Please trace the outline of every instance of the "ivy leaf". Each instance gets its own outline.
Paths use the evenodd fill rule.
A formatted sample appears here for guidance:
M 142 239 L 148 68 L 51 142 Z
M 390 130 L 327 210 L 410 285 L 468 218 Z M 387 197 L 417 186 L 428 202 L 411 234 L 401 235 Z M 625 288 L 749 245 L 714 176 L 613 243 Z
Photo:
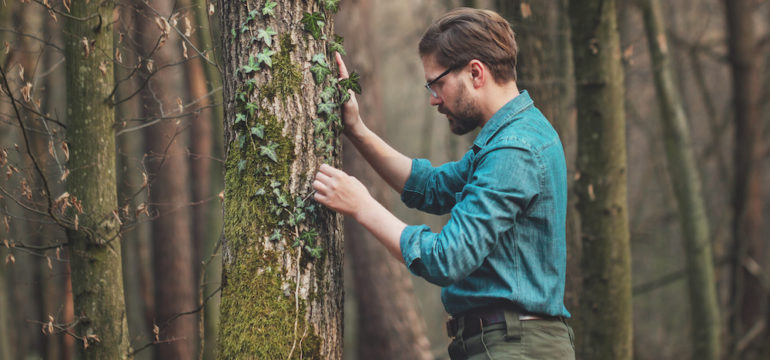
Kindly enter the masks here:
M 276 163 L 278 162 L 276 151 L 277 146 L 279 145 L 276 143 L 270 142 L 268 145 L 264 146 L 260 146 L 260 155 L 266 156 Z
M 257 62 L 260 64 L 265 63 L 268 67 L 272 67 L 272 60 L 271 56 L 275 54 L 275 51 L 270 50 L 269 48 L 265 48 L 262 52 L 257 54 Z
M 264 139 L 264 125 L 260 124 L 257 124 L 257 125 L 253 127 L 252 126 L 250 130 L 252 135 L 254 135 L 261 139 Z
M 347 90 L 353 90 L 356 94 L 361 94 L 360 75 L 354 71 L 353 71 L 348 78 L 339 81 L 340 86 L 347 92 Z
M 316 150 L 319 150 L 323 148 L 326 144 L 324 139 L 320 137 L 316 137 L 318 138 L 315 138 L 315 146 Z
M 245 143 L 246 137 L 246 135 L 244 134 L 239 134 L 238 136 L 239 148 L 241 148 L 242 149 Z
M 310 70 L 314 75 L 314 77 L 316 84 L 321 84 L 326 78 L 326 77 L 332 73 L 330 69 L 327 67 L 323 65 L 319 64 L 314 64 L 310 69 Z
M 243 159 L 239 161 L 238 166 L 238 170 L 240 174 L 243 170 L 245 170 L 247 164 L 247 160 Z
M 251 21 L 255 19 L 258 13 L 259 12 L 255 9 L 248 12 L 248 16 L 246 20 L 246 22 L 247 22 Z
M 326 62 L 326 58 L 324 54 L 320 53 L 314 54 L 311 61 L 324 66 L 328 67 L 328 63 Z
M 329 123 L 330 123 L 334 124 L 338 126 L 342 125 L 341 118 L 335 113 L 329 113 L 327 117 Z
M 274 10 L 277 5 L 277 2 L 272 1 L 268 0 L 265 4 L 262 10 L 262 14 L 265 15 L 270 16 L 274 16 L 275 14 L 275 10 Z
M 243 71 L 247 74 L 260 70 L 259 63 L 254 61 L 256 60 L 255 59 L 253 55 L 249 56 L 248 64 L 243 66 Z
M 315 248 L 312 248 L 308 246 L 305 246 L 305 250 L 307 250 L 311 257 L 316 258 L 314 259 L 319 259 L 322 257 L 323 253 L 323 248 L 319 247 Z
M 332 12 L 337 12 L 339 9 L 339 1 L 341 0 L 322 0 L 323 5 L 326 10 Z
M 270 188 L 276 189 L 276 188 L 281 186 L 281 182 L 276 180 L 271 180 L 270 186 L 272 187 Z
M 271 27 L 267 27 L 267 29 L 259 29 L 258 31 L 257 38 L 262 40 L 268 47 L 271 46 L 272 42 L 272 36 L 277 34 L 277 32 L 273 29 Z
M 324 88 L 325 89 L 321 92 L 320 96 L 325 102 L 329 102 L 333 101 L 337 93 L 337 89 L 332 86 L 328 86 Z
M 330 52 L 338 52 L 342 55 L 346 55 L 346 52 L 343 45 L 344 39 L 343 37 L 335 34 L 334 38 L 335 39 L 328 42 L 328 47 Z
M 320 115 L 322 113 L 332 114 L 336 105 L 335 103 L 327 102 L 323 102 L 318 105 L 317 113 Z
M 321 133 L 325 128 L 326 130 L 326 123 L 323 121 L 319 119 L 316 119 L 312 121 L 315 126 L 314 131 L 316 134 Z
M 245 83 L 248 89 L 248 91 L 252 91 L 256 86 L 256 79 L 252 79 L 254 78 L 250 79 L 247 79 Z
M 323 14 L 318 12 L 310 13 L 305 12 L 301 21 L 304 25 L 304 30 L 311 33 L 313 37 L 317 40 L 321 37 L 321 33 L 323 26 L 325 26 L 324 18 Z
M 280 230 L 276 228 L 270 236 L 269 239 L 269 241 L 279 241 L 281 238 L 281 234 Z
M 241 113 L 237 113 L 236 116 L 235 124 L 237 124 L 241 122 L 245 122 L 246 121 L 246 117 L 245 115 Z
M 253 117 L 254 115 L 254 113 L 258 108 L 257 104 L 253 102 L 247 102 L 245 106 L 246 110 L 250 113 L 248 114 Z
M 254 195 L 257 196 L 261 196 L 267 193 L 265 192 L 264 188 L 259 188 L 255 193 Z

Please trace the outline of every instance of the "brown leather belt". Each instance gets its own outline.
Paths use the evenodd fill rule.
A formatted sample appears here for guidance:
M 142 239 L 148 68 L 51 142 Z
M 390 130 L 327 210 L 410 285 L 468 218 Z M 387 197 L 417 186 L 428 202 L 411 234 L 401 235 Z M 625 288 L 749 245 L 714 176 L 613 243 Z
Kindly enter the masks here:
M 499 306 L 491 306 L 475 309 L 449 319 L 446 324 L 448 336 L 454 338 L 459 330 L 459 326 L 461 319 L 464 323 L 462 335 L 464 340 L 465 339 L 480 333 L 482 328 L 494 324 L 505 323 L 505 310 L 511 307 Z M 535 320 L 552 320 L 561 321 L 561 317 L 527 313 L 517 310 L 512 310 L 517 314 L 520 321 Z

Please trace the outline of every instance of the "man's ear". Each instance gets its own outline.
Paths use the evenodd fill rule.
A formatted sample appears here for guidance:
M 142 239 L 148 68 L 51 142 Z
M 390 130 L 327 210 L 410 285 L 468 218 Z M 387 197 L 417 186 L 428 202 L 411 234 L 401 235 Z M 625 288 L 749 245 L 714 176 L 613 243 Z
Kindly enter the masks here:
M 469 63 L 471 67 L 470 71 L 471 75 L 471 80 L 474 88 L 478 89 L 482 87 L 488 79 L 486 78 L 489 76 L 488 69 L 482 62 L 476 59 L 472 59 Z

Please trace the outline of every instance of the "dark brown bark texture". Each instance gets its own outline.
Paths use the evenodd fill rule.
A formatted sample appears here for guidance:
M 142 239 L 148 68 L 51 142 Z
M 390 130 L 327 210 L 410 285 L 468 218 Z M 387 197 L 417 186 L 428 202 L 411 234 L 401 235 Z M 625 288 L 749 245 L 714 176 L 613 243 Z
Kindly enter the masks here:
M 767 294 L 760 279 L 761 272 L 751 271 L 754 264 L 763 262 L 764 250 L 767 235 L 763 233 L 763 209 L 762 168 L 764 123 L 760 116 L 759 96 L 761 92 L 761 77 L 759 71 L 759 49 L 753 15 L 754 1 L 746 0 L 725 1 L 728 36 L 727 40 L 732 78 L 735 133 L 733 193 L 733 247 L 732 252 L 734 257 L 732 275 L 730 332 L 732 347 L 762 318 L 764 305 Z
M 346 248 L 350 253 L 352 264 L 355 294 L 358 305 L 357 324 L 357 358 L 373 360 L 398 359 L 432 359 L 424 321 L 419 313 L 418 306 L 409 272 L 403 265 L 391 257 L 372 235 L 352 219 L 345 219 Z M 367 44 L 378 42 L 373 27 L 373 11 L 374 1 L 366 0 L 347 1 L 337 16 L 339 33 L 345 37 L 345 44 L 349 57 L 348 68 L 361 73 L 363 93 L 358 98 L 360 109 L 367 127 L 378 133 L 383 133 L 384 124 L 381 93 L 378 78 L 379 60 L 375 49 Z M 386 202 L 391 192 L 389 187 L 372 169 L 351 143 L 346 142 L 344 148 L 344 168 L 346 172 L 362 181 L 380 202 Z
M 149 179 L 149 197 L 151 214 L 154 218 L 152 225 L 152 242 L 154 281 L 154 317 L 150 320 L 160 328 L 160 340 L 173 340 L 154 346 L 156 357 L 166 359 L 185 359 L 197 357 L 196 347 L 198 335 L 196 317 L 187 315 L 168 322 L 176 314 L 197 308 L 197 291 L 193 266 L 193 245 L 191 230 L 189 170 L 184 123 L 173 117 L 179 115 L 184 111 L 179 105 L 186 97 L 186 79 L 183 66 L 175 64 L 183 60 L 180 38 L 173 29 L 162 30 L 174 10 L 172 1 L 159 1 L 148 3 L 138 1 L 133 3 L 136 13 L 136 29 L 141 47 L 137 51 L 143 59 L 141 79 L 148 79 L 141 90 L 141 112 L 143 116 L 156 123 L 145 130 L 147 155 L 146 162 Z

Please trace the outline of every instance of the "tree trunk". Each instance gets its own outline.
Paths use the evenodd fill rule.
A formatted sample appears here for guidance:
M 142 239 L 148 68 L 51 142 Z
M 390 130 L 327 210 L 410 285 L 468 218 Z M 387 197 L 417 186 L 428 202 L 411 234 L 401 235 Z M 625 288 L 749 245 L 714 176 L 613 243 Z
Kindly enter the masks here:
M 193 266 L 193 246 L 191 224 L 189 168 L 184 129 L 189 118 L 182 116 L 185 110 L 182 105 L 188 96 L 184 67 L 176 63 L 184 61 L 181 41 L 174 29 L 164 25 L 174 14 L 174 1 L 167 0 L 148 3 L 137 1 L 137 28 L 142 46 L 143 74 L 148 80 L 141 91 L 143 116 L 158 122 L 144 130 L 148 155 L 150 214 L 158 217 L 152 222 L 154 287 L 154 320 L 159 329 L 160 339 L 167 342 L 154 346 L 156 357 L 162 359 L 188 359 L 197 358 L 197 314 L 176 317 L 177 314 L 197 308 L 197 291 Z M 180 16 L 177 25 L 182 29 L 184 21 Z
M 196 241 L 202 249 L 198 260 L 203 262 L 205 267 L 200 287 L 202 299 L 214 294 L 204 305 L 201 344 L 202 359 L 214 359 L 216 355 L 220 297 L 217 291 L 220 285 L 222 267 L 219 243 L 222 233 L 222 210 L 221 203 L 216 197 L 224 188 L 223 165 L 217 159 L 223 158 L 223 119 L 221 81 L 221 75 L 219 68 L 202 60 L 197 60 L 204 83 L 203 89 L 208 93 L 205 104 L 212 107 L 202 111 L 193 127 L 192 138 L 196 139 L 204 136 L 209 138 L 207 147 L 192 150 L 197 154 L 197 161 L 192 162 L 194 178 L 203 177 L 210 179 L 207 184 L 196 182 L 195 189 L 195 201 L 206 201 L 205 208 L 196 208 L 196 233 L 202 237 Z M 201 51 L 205 51 L 209 60 L 215 61 L 210 29 L 214 26 L 209 22 L 207 0 L 196 0 L 195 18 L 197 46 Z M 194 139 L 192 144 L 199 144 Z M 201 102 L 200 107 L 205 105 Z
M 357 313 L 357 358 L 370 360 L 387 359 L 432 359 L 424 321 L 419 311 L 409 272 L 402 264 L 392 258 L 371 234 L 353 219 L 345 219 L 346 245 L 352 265 L 355 294 L 359 306 Z M 365 115 L 367 126 L 378 134 L 384 131 L 382 101 L 378 79 L 380 66 L 375 48 L 368 44 L 380 42 L 373 28 L 374 16 L 374 1 L 358 0 L 347 2 L 336 18 L 345 20 L 338 27 L 340 34 L 344 35 L 350 58 L 348 68 L 360 70 L 364 92 L 358 99 L 361 113 Z M 366 184 L 377 200 L 385 203 L 391 188 L 371 169 L 366 161 L 351 144 L 345 142 L 344 151 L 345 170 Z
M 569 9 L 572 26 L 572 37 L 576 82 L 576 101 L 578 112 L 578 143 L 577 164 L 579 179 L 576 188 L 582 228 L 582 270 L 583 284 L 581 294 L 580 321 L 583 333 L 578 344 L 578 355 L 584 359 L 632 359 L 632 318 L 630 253 L 626 191 L 626 154 L 623 75 L 617 29 L 615 1 L 571 1 Z
M 729 329 L 731 346 L 730 353 L 740 356 L 734 346 L 762 317 L 762 307 L 767 295 L 760 280 L 761 271 L 751 271 L 763 261 L 764 243 L 766 236 L 763 232 L 762 156 L 763 124 L 759 110 L 759 96 L 761 92 L 757 36 L 752 18 L 754 14 L 754 1 L 746 0 L 725 1 L 728 36 L 727 41 L 731 69 L 735 128 L 733 195 L 733 255 Z
M 650 52 L 656 90 L 660 111 L 669 174 L 677 201 L 686 253 L 692 327 L 693 359 L 719 359 L 720 345 L 720 332 L 718 302 L 712 254 L 709 224 L 701 191 L 701 181 L 691 143 L 687 119 L 674 80 L 660 4 L 658 0 L 643 0 L 639 2 L 643 12 L 645 29 Z
M 68 124 L 67 137 L 70 151 L 68 189 L 82 204 L 82 213 L 70 212 L 71 225 L 67 232 L 71 249 L 71 271 L 75 312 L 78 319 L 74 332 L 82 338 L 78 348 L 81 359 L 121 359 L 126 357 L 129 347 L 123 288 L 119 225 L 113 213 L 117 209 L 114 120 L 114 109 L 106 102 L 114 85 L 113 72 L 113 34 L 111 24 L 97 19 L 111 19 L 113 9 L 110 2 L 86 2 L 78 1 L 71 4 L 71 16 L 91 19 L 87 21 L 67 19 L 64 33 L 68 35 L 65 46 L 67 83 Z
M 220 0 L 218 4 L 222 29 L 231 29 L 222 35 L 224 77 L 226 162 L 225 167 L 225 235 L 223 247 L 223 281 L 219 344 L 219 357 L 225 359 L 245 357 L 276 358 L 340 359 L 342 349 L 342 218 L 312 201 L 310 184 L 320 164 L 324 161 L 339 167 L 338 120 L 336 87 L 329 83 L 335 77 L 323 69 L 325 64 L 333 63 L 332 54 L 326 50 L 327 41 L 317 39 L 334 39 L 331 12 L 323 9 L 320 2 L 268 1 L 235 1 Z M 312 66 L 321 84 L 316 86 Z M 325 101 L 321 101 L 321 93 L 326 87 Z

